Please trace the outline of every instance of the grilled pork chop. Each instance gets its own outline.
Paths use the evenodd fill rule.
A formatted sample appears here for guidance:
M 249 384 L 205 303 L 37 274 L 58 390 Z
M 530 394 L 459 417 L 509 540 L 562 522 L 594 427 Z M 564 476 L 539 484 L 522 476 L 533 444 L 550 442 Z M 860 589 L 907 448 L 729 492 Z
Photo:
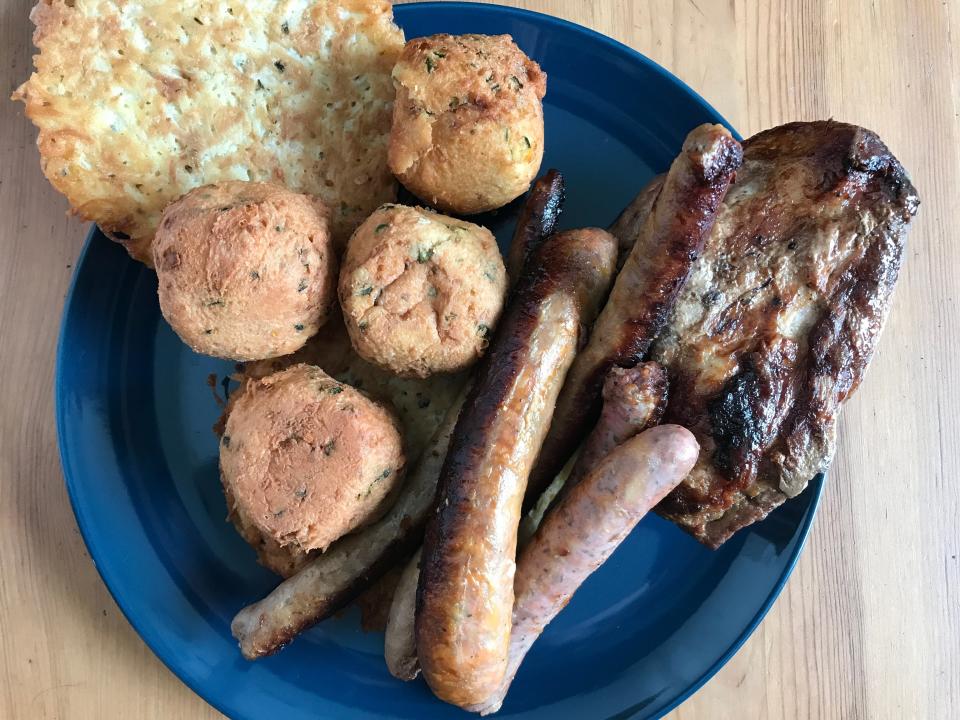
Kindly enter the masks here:
M 744 162 L 726 197 L 706 245 L 649 356 L 666 367 L 670 377 L 670 399 L 664 421 L 691 428 L 703 450 L 688 478 L 658 506 L 657 512 L 681 526 L 709 547 L 717 548 L 737 530 L 765 517 L 772 509 L 801 492 L 811 478 L 827 467 L 835 449 L 836 427 L 840 406 L 857 389 L 876 346 L 900 267 L 908 227 L 920 202 L 905 170 L 874 133 L 852 125 L 827 121 L 789 124 L 760 133 L 744 143 Z M 650 199 L 641 190 L 632 213 L 630 207 L 612 229 L 620 238 L 637 235 Z

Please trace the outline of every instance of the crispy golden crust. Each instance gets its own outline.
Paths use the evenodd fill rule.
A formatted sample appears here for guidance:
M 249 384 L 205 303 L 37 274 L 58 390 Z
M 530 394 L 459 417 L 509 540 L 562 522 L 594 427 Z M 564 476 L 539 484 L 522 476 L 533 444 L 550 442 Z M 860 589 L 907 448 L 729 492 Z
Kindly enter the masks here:
M 542 99 L 546 91 L 546 74 L 517 47 L 510 36 L 438 35 L 409 41 L 392 73 L 397 93 L 390 138 L 389 165 L 400 181 L 417 196 L 441 210 L 462 214 L 473 214 L 503 206 L 526 191 L 538 170 L 543 156 L 544 134 Z
M 319 550 L 307 552 L 294 545 L 283 546 L 268 534 L 261 532 L 251 520 L 238 506 L 229 486 L 220 476 L 228 511 L 228 518 L 242 538 L 255 550 L 258 562 L 263 566 L 282 577 L 287 578 L 295 574 L 320 552 Z
M 345 255 L 339 281 L 340 301 L 353 346 L 360 356 L 388 371 L 407 376 L 426 377 L 434 373 L 461 370 L 473 364 L 481 355 L 500 316 L 506 291 L 506 271 L 493 234 L 483 227 L 420 208 L 388 204 L 379 209 L 354 232 Z
M 376 206 L 393 198 L 396 187 L 386 165 L 386 146 L 394 93 L 389 75 L 403 44 L 402 32 L 393 24 L 390 3 L 385 0 L 333 0 L 300 4 L 270 0 L 254 3 L 150 0 L 134 4 L 111 0 L 42 0 L 33 11 L 36 72 L 14 93 L 39 129 L 38 145 L 45 174 L 81 217 L 97 222 L 106 233 L 123 242 L 134 257 L 150 263 L 149 247 L 163 206 L 192 188 L 225 180 L 273 180 L 296 190 L 318 195 L 333 209 L 333 235 L 341 242 Z
M 385 408 L 312 366 L 297 365 L 262 379 L 246 381 L 234 401 L 220 444 L 220 464 L 223 483 L 231 504 L 230 509 L 255 527 L 263 537 L 304 552 L 323 549 L 343 535 L 381 517 L 392 491 L 399 486 L 406 465 L 396 418 Z
M 327 324 L 296 353 L 283 357 L 249 363 L 244 366 L 244 378 L 261 378 L 300 363 L 318 366 L 339 381 L 358 389 L 372 399 L 393 409 L 400 421 L 405 454 L 409 465 L 415 467 L 433 437 L 435 429 L 443 423 L 448 411 L 466 382 L 466 373 L 448 373 L 424 379 L 400 377 L 365 361 L 352 350 L 349 337 L 339 312 L 335 311 Z M 284 577 L 290 577 L 316 555 L 317 550 L 307 554 L 289 545 L 284 547 L 264 536 L 245 518 L 232 511 L 230 518 L 239 533 L 254 549 L 261 564 Z M 237 394 L 233 392 L 225 412 L 230 411 Z M 233 504 L 227 491 L 227 505 L 232 508 Z
M 335 299 L 337 264 L 328 229 L 328 210 L 319 198 L 291 192 L 278 184 L 233 181 L 194 189 L 164 209 L 153 245 L 154 262 L 158 276 L 158 294 L 163 315 L 180 337 L 197 352 L 242 361 L 274 357 L 295 352 L 326 322 Z

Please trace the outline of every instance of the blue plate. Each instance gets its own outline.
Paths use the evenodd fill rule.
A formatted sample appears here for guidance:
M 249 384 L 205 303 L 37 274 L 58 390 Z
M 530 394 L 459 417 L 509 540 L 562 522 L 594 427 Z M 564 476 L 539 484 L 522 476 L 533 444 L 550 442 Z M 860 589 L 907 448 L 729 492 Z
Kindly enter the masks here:
M 206 383 L 208 374 L 229 372 L 230 364 L 192 354 L 163 322 L 158 309 L 155 276 L 97 232 L 93 232 L 77 267 L 63 318 L 56 374 L 57 422 L 63 468 L 78 523 L 97 568 L 127 618 L 162 661 L 188 685 L 224 713 L 235 718 L 454 718 L 468 715 L 434 699 L 421 681 L 404 684 L 390 677 L 382 659 L 382 634 L 361 632 L 355 613 L 320 624 L 275 657 L 252 663 L 243 660 L 229 631 L 230 619 L 240 607 L 266 594 L 277 582 L 226 522 L 217 469 L 218 444 L 210 429 L 219 414 Z M 819 477 L 804 494 L 712 552 L 657 516 L 646 518 L 608 563 L 589 580 L 529 653 L 500 715 L 504 718 L 656 717 L 678 704 L 714 674 L 751 633 L 777 596 L 793 566 L 813 518 L 822 483 Z M 545 167 L 560 167 L 567 179 L 566 226 L 607 225 L 654 172 L 665 170 L 693 125 L 724 120 L 686 85 L 641 55 L 597 33 L 544 15 L 485 5 L 447 3 L 397 6 L 394 12 L 409 37 L 441 32 L 508 33 L 548 72 Z M 514 213 L 510 209 L 487 219 L 502 241 L 509 238 Z

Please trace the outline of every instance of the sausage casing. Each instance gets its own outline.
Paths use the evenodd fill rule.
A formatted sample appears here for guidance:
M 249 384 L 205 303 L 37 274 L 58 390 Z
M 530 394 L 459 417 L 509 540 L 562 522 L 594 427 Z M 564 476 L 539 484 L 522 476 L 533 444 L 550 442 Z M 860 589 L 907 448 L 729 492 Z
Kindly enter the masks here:
M 407 479 L 394 504 L 379 521 L 336 542 L 297 573 L 283 582 L 265 598 L 242 609 L 231 622 L 231 630 L 246 658 L 252 660 L 276 652 L 303 630 L 328 617 L 351 601 L 392 566 L 396 559 L 412 551 L 421 539 L 423 526 L 434 501 L 437 480 L 462 403 L 462 395 L 451 407 Z
M 518 219 L 509 250 L 507 261 L 507 273 L 511 287 L 516 284 L 529 258 L 554 231 L 561 212 L 564 199 L 564 178 L 558 170 L 552 169 L 535 181 L 528 193 Z
M 384 655 L 388 669 L 393 676 L 404 681 L 413 680 L 419 672 L 419 663 L 416 652 L 414 627 L 416 592 L 419 575 L 419 567 L 422 550 L 418 550 L 405 568 L 396 587 L 389 611 L 384 641 Z
M 616 448 L 583 479 L 544 520 L 534 537 L 524 549 L 517 562 L 508 667 L 500 686 L 484 701 L 466 708 L 486 715 L 498 710 L 525 655 L 546 626 L 563 608 L 583 582 L 611 555 L 644 515 L 685 478 L 696 461 L 700 449 L 692 433 L 678 425 L 662 425 L 650 429 L 628 440 Z
M 735 172 L 742 162 L 742 147 L 721 125 L 701 125 L 690 132 L 678 157 L 674 160 L 638 237 L 591 332 L 589 343 L 578 356 L 566 379 L 554 416 L 554 421 L 528 483 L 527 504 L 532 504 L 557 474 L 595 422 L 599 413 L 601 385 L 612 366 L 632 367 L 642 360 L 658 332 L 663 328 L 670 310 L 711 230 L 718 210 Z
M 419 579 L 415 624 L 417 651 L 424 677 L 437 697 L 461 707 L 482 701 L 498 687 L 505 674 L 510 631 L 517 530 L 527 477 L 546 433 L 563 380 L 573 360 L 584 327 L 592 321 L 611 283 L 617 251 L 616 239 L 601 229 L 562 232 L 548 239 L 526 266 L 491 344 L 478 369 L 473 386 L 458 421 L 440 477 L 436 512 L 427 524 Z

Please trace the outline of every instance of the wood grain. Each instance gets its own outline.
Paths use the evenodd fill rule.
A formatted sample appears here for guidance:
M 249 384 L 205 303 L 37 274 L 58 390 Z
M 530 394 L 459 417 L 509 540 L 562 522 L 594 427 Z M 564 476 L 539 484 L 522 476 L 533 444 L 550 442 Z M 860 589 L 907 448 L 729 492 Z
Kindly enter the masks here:
M 596 0 L 532 0 L 510 3 L 571 19 L 627 43 L 673 71 L 703 95 L 745 135 L 788 120 L 835 117 L 877 130 L 911 172 L 924 201 L 890 319 L 869 375 L 843 416 L 839 450 L 808 545 L 782 596 L 763 624 L 729 664 L 670 717 L 681 720 L 700 718 L 960 718 L 960 386 L 959 355 L 960 241 L 951 221 L 960 185 L 960 6 L 947 0 L 728 0 Z M 157 661 L 116 609 L 82 545 L 63 486 L 53 425 L 52 384 L 55 345 L 62 301 L 86 228 L 63 214 L 67 206 L 40 174 L 33 130 L 16 104 L 0 101 L 0 238 L 0 348 L 4 362 L 4 392 L 0 394 L 0 718 L 202 718 L 219 716 Z M 30 71 L 29 0 L 4 0 L 0 10 L 1 89 L 9 94 Z

